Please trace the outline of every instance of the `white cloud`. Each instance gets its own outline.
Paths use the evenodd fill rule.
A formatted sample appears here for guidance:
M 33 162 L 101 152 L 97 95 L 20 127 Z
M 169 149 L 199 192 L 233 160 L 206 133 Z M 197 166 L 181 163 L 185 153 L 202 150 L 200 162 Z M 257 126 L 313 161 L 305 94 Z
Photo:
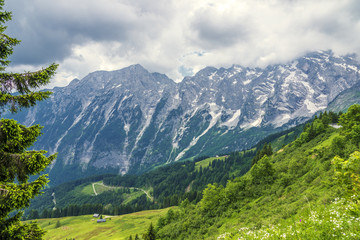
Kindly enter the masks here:
M 316 1 L 304 0 L 244 0 L 240 1 L 228 0 L 221 1 L 211 0 L 185 0 L 181 1 L 169 0 L 152 1 L 142 0 L 66 0 L 58 1 L 36 0 L 13 0 L 5 2 L 5 8 L 14 13 L 14 19 L 9 24 L 8 33 L 22 41 L 12 58 L 14 65 L 13 69 L 24 67 L 28 70 L 54 62 L 60 63 L 60 67 L 54 81 L 54 85 L 64 86 L 74 77 L 82 78 L 89 72 L 100 70 L 115 70 L 132 64 L 139 63 L 149 70 L 164 73 L 174 79 L 180 80 L 183 73 L 195 72 L 206 66 L 227 67 L 233 64 L 264 67 L 269 64 L 285 62 L 310 51 L 331 49 L 339 54 L 354 53 L 360 54 L 360 45 L 356 38 L 360 35 L 360 3 L 356 0 L 320 0 Z

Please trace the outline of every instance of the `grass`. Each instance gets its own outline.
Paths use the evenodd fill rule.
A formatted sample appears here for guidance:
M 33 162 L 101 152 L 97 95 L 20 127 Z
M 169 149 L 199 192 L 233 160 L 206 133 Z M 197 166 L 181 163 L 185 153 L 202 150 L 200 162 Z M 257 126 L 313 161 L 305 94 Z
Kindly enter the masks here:
M 315 147 L 312 149 L 317 149 L 326 148 L 330 147 L 332 142 L 334 138 L 340 135 L 339 132 L 339 130 L 335 130 L 338 131 L 334 134 L 333 134 L 328 138 L 324 141 L 323 141 Z
M 131 194 L 127 194 L 126 200 L 124 200 L 123 205 L 125 205 L 129 203 L 133 200 L 145 194 L 143 191 L 131 189 Z
M 70 217 L 46 219 L 39 219 L 38 222 L 41 227 L 47 231 L 45 239 L 57 240 L 69 238 L 73 238 L 78 240 L 83 239 L 126 239 L 131 235 L 134 237 L 137 233 L 140 237 L 146 230 L 151 223 L 156 224 L 157 220 L 167 212 L 169 208 L 165 209 L 144 211 L 135 213 L 118 216 L 110 216 L 105 223 L 97 223 L 96 219 L 89 215 Z M 57 221 L 60 221 L 61 227 L 55 228 Z
M 117 189 L 117 187 L 114 187 L 107 186 L 103 185 L 103 182 L 101 181 L 99 182 L 93 183 L 94 185 L 95 191 L 96 189 L 97 194 L 100 194 L 106 191 L 109 191 Z M 118 187 L 118 188 L 122 188 L 120 187 Z
M 200 170 L 200 167 L 205 168 L 209 166 L 214 160 L 220 160 L 224 161 L 226 157 L 224 156 L 220 156 L 218 157 L 211 157 L 198 162 L 196 162 L 195 167 L 196 170 Z
M 86 185 L 82 188 L 81 193 L 85 195 L 95 196 L 92 186 L 92 184 L 87 184 L 89 185 Z

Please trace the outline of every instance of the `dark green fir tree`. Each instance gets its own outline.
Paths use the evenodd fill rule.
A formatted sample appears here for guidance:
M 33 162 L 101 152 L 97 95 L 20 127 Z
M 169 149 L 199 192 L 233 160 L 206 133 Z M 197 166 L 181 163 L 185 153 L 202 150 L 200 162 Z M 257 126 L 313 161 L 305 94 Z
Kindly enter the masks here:
M 29 206 L 30 200 L 40 193 L 43 187 L 47 184 L 48 180 L 46 175 L 41 175 L 41 173 L 52 161 L 56 156 L 55 154 L 47 157 L 44 150 L 37 151 L 31 150 L 27 150 L 36 140 L 41 134 L 42 127 L 38 125 L 27 127 L 19 124 L 15 121 L 10 119 L 0 119 L 0 239 L 41 239 L 45 232 L 35 222 L 31 223 L 22 223 L 20 220 L 23 213 L 21 210 Z M 30 107 L 35 105 L 37 101 L 43 100 L 49 97 L 52 92 L 44 91 L 35 91 L 36 89 L 49 83 L 50 79 L 55 73 L 57 65 L 53 64 L 46 68 L 35 72 L 11 73 L 4 71 L 10 62 L 8 58 L 13 52 L 13 47 L 19 43 L 20 41 L 5 34 L 6 26 L 2 25 L 11 19 L 11 13 L 3 10 L 4 0 L 0 0 L 0 111 L 0 115 L 5 111 L 16 112 L 22 108 Z M 39 175 L 37 179 L 29 183 L 29 175 Z
M 150 225 L 146 232 L 143 235 L 143 239 L 146 240 L 155 240 L 156 238 L 156 233 L 154 228 L 151 222 Z

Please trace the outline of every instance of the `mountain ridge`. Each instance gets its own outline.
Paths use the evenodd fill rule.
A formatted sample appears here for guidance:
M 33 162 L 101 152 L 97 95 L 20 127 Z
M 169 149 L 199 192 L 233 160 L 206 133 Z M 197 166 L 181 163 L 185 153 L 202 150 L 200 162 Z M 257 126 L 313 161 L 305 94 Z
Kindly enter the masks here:
M 50 175 L 55 182 L 60 181 L 63 174 L 70 171 L 76 178 L 92 173 L 133 173 L 145 171 L 159 165 L 200 155 L 211 155 L 245 149 L 253 145 L 265 136 L 309 119 L 317 111 L 324 110 L 331 101 L 343 91 L 350 88 L 359 82 L 360 64 L 351 56 L 340 57 L 329 51 L 311 53 L 288 63 L 269 66 L 265 68 L 251 68 L 234 65 L 228 69 L 210 67 L 204 68 L 192 77 L 185 77 L 182 82 L 176 83 L 164 74 L 149 72 L 139 64 L 115 71 L 99 71 L 89 74 L 81 80 L 75 80 L 66 87 L 54 89 L 54 93 L 48 101 L 42 102 L 33 108 L 19 113 L 14 117 L 26 126 L 37 122 L 44 126 L 44 134 L 36 144 L 35 148 L 46 149 L 50 152 L 60 152 L 50 171 Z

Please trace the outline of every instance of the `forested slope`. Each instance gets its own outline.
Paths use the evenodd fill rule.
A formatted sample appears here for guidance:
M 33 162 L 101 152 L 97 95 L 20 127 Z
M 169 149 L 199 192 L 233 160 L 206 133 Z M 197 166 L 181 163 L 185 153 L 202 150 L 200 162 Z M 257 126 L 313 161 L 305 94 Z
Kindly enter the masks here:
M 250 169 L 254 157 L 261 152 L 265 145 L 275 150 L 299 137 L 304 125 L 300 125 L 291 129 L 268 136 L 265 140 L 260 142 L 251 149 L 238 152 L 234 152 L 221 156 L 210 157 L 204 156 L 191 160 L 174 163 L 157 168 L 149 172 L 138 175 L 105 175 L 95 176 L 62 184 L 45 190 L 43 195 L 39 196 L 33 200 L 30 207 L 26 213 L 28 219 L 57 217 L 66 216 L 74 216 L 92 213 L 94 209 L 105 214 L 120 214 L 149 209 L 155 209 L 179 205 L 183 200 L 187 199 L 194 204 L 200 201 L 202 196 L 202 192 L 208 183 L 216 183 L 225 186 L 227 181 L 243 175 Z M 106 190 L 101 192 L 96 196 L 94 195 L 92 184 L 100 182 L 108 186 Z M 140 189 L 144 189 L 153 197 L 154 201 L 151 201 Z M 53 202 L 55 196 L 56 206 Z M 52 210 L 55 206 L 56 210 Z
M 358 205 L 359 199 L 358 195 L 353 196 L 359 189 L 359 168 L 360 154 L 355 151 L 359 149 L 360 135 L 360 105 L 353 105 L 347 113 L 342 115 L 339 122 L 343 126 L 339 129 L 329 126 L 332 117 L 327 114 L 322 114 L 311 123 L 306 126 L 304 132 L 293 142 L 282 148 L 270 156 L 264 155 L 257 161 L 253 161 L 254 164 L 248 173 L 227 183 L 226 188 L 218 184 L 209 185 L 203 192 L 203 197 L 197 205 L 185 200 L 180 206 L 179 210 L 172 210 L 164 217 L 160 219 L 157 225 L 158 239 L 213 239 L 218 238 L 225 239 L 292 239 L 326 239 L 339 238 L 343 231 L 353 234 L 346 239 L 356 239 L 359 233 L 360 225 L 356 219 L 359 215 Z M 320 223 L 316 216 L 323 216 L 325 220 L 334 219 L 328 223 Z M 351 204 L 351 212 L 347 210 Z M 333 216 L 336 211 L 341 213 Z M 351 222 L 352 217 L 355 221 Z

